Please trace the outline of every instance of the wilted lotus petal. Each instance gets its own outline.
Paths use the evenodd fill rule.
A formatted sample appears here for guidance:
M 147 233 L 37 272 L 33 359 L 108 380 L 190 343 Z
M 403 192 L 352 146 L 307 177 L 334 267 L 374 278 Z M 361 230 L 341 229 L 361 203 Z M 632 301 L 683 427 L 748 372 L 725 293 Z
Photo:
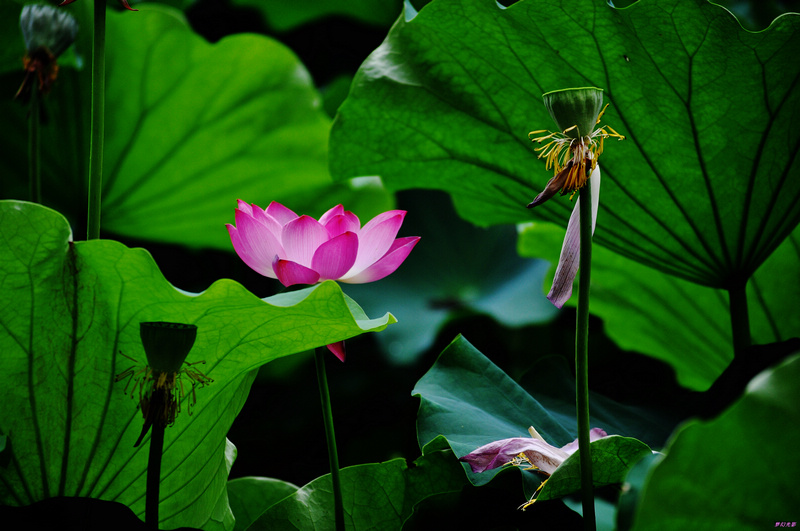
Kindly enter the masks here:
M 504 439 L 487 444 L 460 458 L 460 460 L 469 464 L 473 472 L 478 473 L 503 466 L 512 462 L 522 453 L 525 457 L 525 461 L 543 473 L 550 475 L 572 454 L 578 450 L 578 441 L 576 440 L 560 448 L 550 445 L 531 427 L 529 430 L 532 436 L 531 438 L 524 437 Z M 593 428 L 590 432 L 590 440 L 594 441 L 607 436 L 606 432 L 599 428 Z

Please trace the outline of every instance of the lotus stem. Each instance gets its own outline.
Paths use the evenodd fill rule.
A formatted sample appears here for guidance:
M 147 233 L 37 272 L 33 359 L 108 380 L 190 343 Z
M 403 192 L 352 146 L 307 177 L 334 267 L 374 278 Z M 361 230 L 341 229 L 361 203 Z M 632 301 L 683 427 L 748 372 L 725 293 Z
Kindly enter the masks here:
M 29 143 L 28 147 L 29 163 L 29 193 L 31 202 L 41 203 L 41 181 L 40 158 L 40 100 L 38 86 L 34 81 L 31 88 L 30 108 L 29 117 Z
M 89 165 L 87 239 L 99 239 L 100 230 L 104 129 L 105 73 L 105 48 L 106 4 L 105 0 L 94 0 L 92 59 L 91 122 L 90 155 Z
M 344 514 L 338 458 L 330 397 L 326 374 L 324 357 L 326 349 L 324 347 L 315 349 L 315 359 L 318 382 L 320 393 L 331 474 L 334 498 L 335 530 L 344 531 Z
M 588 382 L 588 346 L 589 324 L 589 302 L 592 246 L 592 206 L 591 187 L 588 183 L 580 189 L 580 267 L 579 294 L 577 310 L 576 343 L 576 400 L 581 482 L 581 489 L 584 529 L 594 531 L 596 527 L 593 489 L 592 462 L 590 443 L 590 424 Z
M 751 339 L 748 306 L 746 292 L 746 284 L 744 283 L 740 286 L 729 289 L 729 305 L 730 309 L 734 354 L 735 358 L 740 358 L 745 350 L 751 345 Z
M 157 415 L 152 425 L 147 468 L 145 509 L 145 521 L 147 528 L 158 529 L 159 515 L 160 481 L 160 475 L 164 441 L 165 425 Z M 164 392 L 152 392 L 150 407 L 157 411 L 163 410 L 165 397 Z

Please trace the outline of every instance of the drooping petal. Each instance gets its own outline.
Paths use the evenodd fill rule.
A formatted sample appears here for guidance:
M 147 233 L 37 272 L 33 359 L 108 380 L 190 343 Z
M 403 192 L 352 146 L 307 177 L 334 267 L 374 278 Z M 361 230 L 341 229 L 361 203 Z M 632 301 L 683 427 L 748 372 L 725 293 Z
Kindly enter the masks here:
M 511 461 L 522 452 L 530 463 L 546 474 L 551 474 L 573 453 L 578 450 L 578 439 L 560 448 L 551 445 L 533 431 L 539 438 L 530 438 L 524 437 L 504 439 L 489 443 L 460 458 L 460 461 L 469 463 L 473 472 L 477 473 L 502 466 Z M 590 442 L 607 436 L 605 431 L 599 428 L 591 428 L 590 433 Z
M 328 350 L 336 356 L 340 361 L 344 362 L 346 354 L 345 344 L 344 340 L 339 342 L 327 345 Z
M 557 308 L 562 308 L 572 294 L 574 280 L 579 267 L 580 255 L 580 227 L 579 200 L 578 198 L 571 214 L 552 285 L 547 297 Z
M 273 278 L 277 278 L 272 266 L 276 258 L 286 255 L 280 243 L 266 226 L 258 222 L 244 211 L 236 209 L 235 216 L 236 227 L 230 224 L 226 224 L 234 248 L 237 253 L 247 265 L 260 274 Z
M 557 194 L 563 187 L 566 181 L 573 163 L 574 162 L 570 160 L 562 170 L 549 180 L 545 188 L 532 202 L 527 205 L 527 208 L 533 208 L 545 202 Z
M 346 276 L 339 279 L 341 282 L 352 283 L 365 283 L 379 280 L 392 273 L 398 268 L 407 257 L 413 248 L 420 239 L 420 237 L 404 237 L 395 240 L 385 255 L 376 262 L 360 272 L 352 276 Z M 356 269 L 355 265 L 352 269 Z
M 284 225 L 299 217 L 298 215 L 288 208 L 279 203 L 272 201 L 265 210 L 265 212 L 276 220 L 282 225 Z
M 599 200 L 601 177 L 599 163 L 592 172 L 590 176 L 590 185 L 592 188 L 592 234 L 595 232 L 597 217 L 599 209 Z
M 319 280 L 325 280 L 331 279 L 336 280 L 349 271 L 356 259 L 358 253 L 359 239 L 355 233 L 351 232 L 346 232 L 320 245 L 315 252 L 311 264 L 311 268 L 315 271 L 319 273 Z
M 460 461 L 467 462 L 475 473 L 500 467 L 508 463 L 522 452 L 530 459 L 532 463 L 543 471 L 549 474 L 570 455 L 559 448 L 552 446 L 541 440 L 531 438 L 521 437 L 501 440 L 487 444 L 460 458 Z
M 315 284 L 319 279 L 320 275 L 315 271 L 290 260 L 284 260 L 278 259 L 273 263 L 273 268 L 277 277 L 284 286 L 288 287 L 297 284 Z
M 380 214 L 368 222 L 359 232 L 359 254 L 353 267 L 347 276 L 353 276 L 369 267 L 389 252 L 406 215 L 406 211 L 394 210 Z
M 284 225 L 281 236 L 281 241 L 286 254 L 287 259 L 298 263 L 306 267 L 312 267 L 311 265 L 314 254 L 318 247 L 329 239 L 325 228 L 315 219 L 306 215 L 304 215 L 290 221 Z
M 554 279 L 551 289 L 547 297 L 557 308 L 561 308 L 571 296 L 575 277 L 579 268 L 580 256 L 580 196 L 576 202 L 569 220 L 567 229 Z M 592 234 L 596 225 L 596 217 L 599 204 L 600 172 L 598 164 L 591 174 L 589 182 L 592 187 Z

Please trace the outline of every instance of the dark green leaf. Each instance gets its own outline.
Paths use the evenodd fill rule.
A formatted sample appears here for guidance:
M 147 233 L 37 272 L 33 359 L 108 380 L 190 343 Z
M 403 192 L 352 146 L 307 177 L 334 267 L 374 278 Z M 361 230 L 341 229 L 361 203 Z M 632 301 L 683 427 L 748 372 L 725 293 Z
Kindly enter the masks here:
M 421 448 L 440 435 L 444 435 L 457 457 L 461 457 L 481 446 L 490 442 L 511 437 L 528 437 L 527 427 L 533 425 L 549 444 L 561 446 L 574 440 L 574 429 L 564 426 L 561 420 L 553 416 L 522 388 L 479 352 L 463 337 L 459 336 L 444 350 L 431 370 L 418 381 L 411 395 L 420 397 L 421 401 L 417 419 L 418 442 Z M 474 473 L 465 462 L 463 468 L 474 485 L 482 485 L 492 479 L 498 470 Z
M 716 419 L 707 422 L 691 421 L 677 431 L 665 452 L 666 457 L 651 470 L 644 488 L 633 529 L 681 529 L 685 530 L 714 529 L 757 530 L 774 527 L 780 521 L 796 521 L 800 498 L 796 486 L 796 473 L 800 468 L 800 455 L 796 450 L 796 442 L 800 436 L 800 411 L 797 406 L 800 401 L 800 357 L 794 356 L 777 367 L 763 372 L 751 381 L 744 396 Z
M 11 443 L 11 464 L 0 472 L 0 504 L 24 505 L 53 496 L 91 497 L 125 503 L 139 515 L 143 514 L 148 442 L 133 448 L 143 422 L 125 380 L 115 384 L 115 376 L 133 365 L 144 366 L 145 355 L 139 337 L 140 321 L 170 321 L 197 325 L 199 334 L 187 361 L 206 363 L 195 367 L 215 381 L 196 391 L 196 405 L 188 416 L 191 380 L 183 378 L 182 414 L 166 432 L 161 477 L 161 527 L 195 526 L 210 529 L 231 529 L 233 525 L 224 489 L 236 449 L 224 438 L 246 397 L 258 367 L 271 360 L 386 327 L 394 318 L 389 314 L 371 321 L 333 282 L 260 300 L 233 281 L 219 280 L 201 294 L 187 294 L 174 288 L 164 279 L 148 252 L 105 240 L 72 243 L 67 221 L 56 212 L 34 204 L 2 200 L 0 207 L 0 332 L 2 407 L 0 425 Z M 317 393 L 313 381 L 306 390 L 297 391 Z
M 235 518 L 235 531 L 244 531 L 267 509 L 284 498 L 296 492 L 300 488 L 292 484 L 272 478 L 258 477 L 244 477 L 229 481 L 227 485 L 228 498 L 231 510 Z
M 527 136 L 529 131 L 554 127 L 540 98 L 543 91 L 592 85 L 604 88 L 610 107 L 602 120 L 629 137 L 626 141 L 607 143 L 600 164 L 603 170 L 602 211 L 596 234 L 597 242 L 634 260 L 700 284 L 727 288 L 744 282 L 795 227 L 800 219 L 800 131 L 795 125 L 800 115 L 800 65 L 795 56 L 800 44 L 800 16 L 786 14 L 761 34 L 744 31 L 729 12 L 704 0 L 643 0 L 619 11 L 598 0 L 547 2 L 521 0 L 505 10 L 490 0 L 438 0 L 424 7 L 413 20 L 399 19 L 385 41 L 362 66 L 335 123 L 331 138 L 332 170 L 336 178 L 379 174 L 391 189 L 418 187 L 445 189 L 453 195 L 461 215 L 479 225 L 519 222 L 535 218 L 565 223 L 573 204 L 559 197 L 530 212 L 524 208 L 550 178 Z
M 643 457 L 652 453 L 647 445 L 636 439 L 618 436 L 610 436 L 591 443 L 593 480 L 595 486 L 604 486 L 622 483 L 629 469 Z M 566 459 L 549 478 L 536 498 L 541 501 L 558 498 L 579 491 L 581 487 L 580 466 L 580 451 L 577 451 Z
M 576 424 L 573 402 L 566 404 L 546 395 L 542 397 L 548 407 L 515 382 L 463 338 L 458 336 L 442 353 L 432 368 L 416 385 L 413 394 L 421 399 L 417 422 L 418 441 L 425 451 L 439 448 L 446 442 L 459 458 L 489 442 L 515 437 L 529 437 L 528 427 L 532 425 L 549 444 L 562 446 L 576 439 Z M 592 412 L 592 425 L 605 429 L 609 435 L 621 434 L 638 436 L 641 432 L 658 438 L 658 429 L 652 429 L 642 412 L 594 394 L 591 402 L 600 406 Z M 624 475 L 620 469 L 630 464 L 632 458 L 618 458 L 599 452 L 596 457 L 602 462 L 605 472 L 598 472 L 598 478 L 606 484 L 619 482 Z M 621 437 L 611 439 L 614 452 L 635 452 L 648 446 L 635 439 Z M 474 485 L 485 485 L 499 472 L 500 468 L 475 474 L 465 462 L 464 471 Z M 525 495 L 531 497 L 542 478 L 538 473 L 526 472 L 523 476 Z M 537 380 L 556 379 L 555 386 L 561 375 L 546 367 L 538 373 L 541 362 L 531 369 Z M 571 492 L 572 484 L 565 479 L 574 471 L 571 465 L 556 484 L 565 481 L 555 497 Z
M 696 285 L 644 266 L 599 246 L 594 247 L 592 261 L 591 311 L 603 319 L 606 333 L 622 348 L 643 353 L 672 364 L 681 385 L 696 390 L 706 390 L 729 364 L 733 357 L 728 295 L 723 291 Z M 800 298 L 800 284 L 786 280 L 800 277 L 800 229 L 796 229 L 757 271 L 748 284 L 747 291 L 753 343 L 766 344 L 800 335 L 800 315 L 797 311 L 797 302 Z M 521 230 L 518 251 L 523 256 L 537 256 L 550 260 L 552 267 L 545 281 L 544 293 L 549 291 L 565 230 L 552 224 L 534 223 Z M 578 298 L 574 297 L 567 303 L 575 307 Z
M 404 521 L 410 516 L 415 505 L 426 498 L 441 493 L 458 491 L 466 484 L 460 467 L 449 450 L 428 453 L 414 462 L 410 468 L 404 459 L 395 459 L 384 463 L 360 465 L 341 469 L 341 478 L 345 512 L 345 524 L 355 529 L 400 529 Z M 269 508 L 249 529 L 256 530 L 333 529 L 333 498 L 330 475 L 326 475 L 311 482 L 292 495 Z

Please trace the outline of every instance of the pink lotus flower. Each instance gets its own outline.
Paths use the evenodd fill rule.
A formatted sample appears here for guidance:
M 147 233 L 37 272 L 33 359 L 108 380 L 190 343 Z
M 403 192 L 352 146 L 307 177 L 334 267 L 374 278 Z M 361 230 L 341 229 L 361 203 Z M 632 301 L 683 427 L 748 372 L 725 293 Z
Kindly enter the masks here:
M 283 205 L 273 201 L 266 209 L 239 200 L 235 215 L 235 225 L 226 224 L 235 251 L 249 267 L 265 276 L 278 279 L 284 286 L 299 284 L 313 284 L 326 280 L 335 280 L 348 283 L 366 283 L 381 279 L 395 271 L 406 258 L 420 238 L 416 237 L 395 238 L 405 217 L 406 211 L 392 210 L 378 215 L 362 227 L 357 216 L 339 205 L 330 209 L 317 220 L 307 215 L 299 216 Z M 328 348 L 344 362 L 344 345 L 336 343 Z

